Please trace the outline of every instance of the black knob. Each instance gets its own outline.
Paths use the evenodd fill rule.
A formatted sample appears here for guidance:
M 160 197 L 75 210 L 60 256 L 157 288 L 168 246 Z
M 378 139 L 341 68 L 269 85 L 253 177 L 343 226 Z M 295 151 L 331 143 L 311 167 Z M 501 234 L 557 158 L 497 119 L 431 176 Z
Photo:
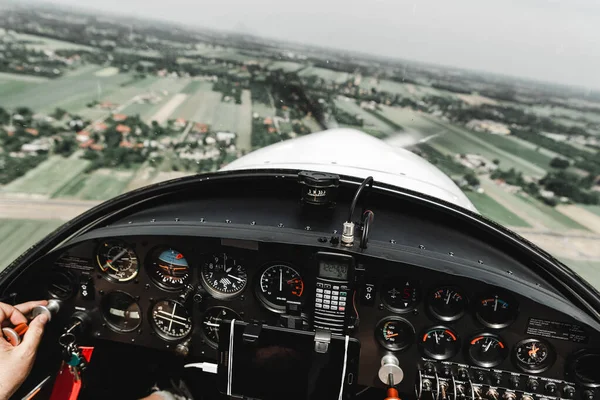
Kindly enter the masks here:
M 476 371 L 474 375 L 474 380 L 477 382 L 481 383 L 485 381 L 485 376 L 483 372 L 481 371 Z
M 528 391 L 535 392 L 538 390 L 539 386 L 539 381 L 536 379 L 529 379 L 527 383 L 527 387 Z
M 429 362 L 424 365 L 424 370 L 427 375 L 434 375 L 436 371 L 435 365 Z
M 332 236 L 330 239 L 330 243 L 333 245 L 338 245 L 339 243 L 339 237 L 337 236 Z
M 590 390 L 585 390 L 582 395 L 582 399 L 585 400 L 593 400 L 595 396 L 594 393 L 594 391 Z
M 460 380 L 465 381 L 469 379 L 469 375 L 467 370 L 463 368 L 459 368 L 457 373 L 459 381 Z
M 446 365 L 445 367 L 444 365 L 441 371 L 441 375 L 444 377 L 449 377 L 453 374 L 452 373 L 451 367 Z
M 575 394 L 575 389 L 574 387 L 569 385 L 565 385 L 563 388 L 562 392 L 563 396 L 562 397 L 571 399 L 574 398 Z
M 492 385 L 497 386 L 498 386 L 501 384 L 502 380 L 502 374 L 496 372 L 491 375 L 491 381 Z
M 520 384 L 520 377 L 518 376 L 511 376 L 510 381 L 509 379 L 510 385 L 513 389 L 515 389 L 519 388 Z
M 548 394 L 552 394 L 556 393 L 557 389 L 557 388 L 556 384 L 552 382 L 549 382 L 545 384 L 544 388 L 546 393 Z

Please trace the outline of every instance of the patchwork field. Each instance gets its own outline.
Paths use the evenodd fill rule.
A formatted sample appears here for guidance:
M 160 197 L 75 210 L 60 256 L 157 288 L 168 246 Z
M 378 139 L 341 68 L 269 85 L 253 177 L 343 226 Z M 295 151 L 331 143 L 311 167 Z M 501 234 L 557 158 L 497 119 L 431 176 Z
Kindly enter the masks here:
M 300 71 L 298 75 L 302 77 L 314 76 L 318 76 L 326 81 L 332 81 L 336 83 L 343 83 L 349 79 L 349 74 L 345 72 L 341 72 L 335 71 L 328 69 L 316 67 L 309 67 Z
M 295 72 L 305 67 L 303 64 L 295 63 L 296 62 L 280 61 L 275 61 L 268 65 L 267 69 L 271 71 L 280 70 L 284 71 L 285 72 Z
M 48 160 L 44 161 L 35 168 L 29 171 L 21 177 L 11 182 L 2 189 L 3 192 L 24 193 L 47 197 L 51 197 L 70 183 L 85 171 L 90 162 L 86 160 L 70 159 L 64 158 L 60 156 L 51 156 Z
M 107 200 L 116 196 L 126 191 L 127 186 L 136 172 L 132 170 L 121 170 L 99 169 L 89 174 L 81 174 L 55 193 L 53 197 L 62 198 L 76 198 L 86 200 Z
M 364 128 L 370 129 L 374 129 L 387 134 L 395 132 L 396 128 L 362 108 L 352 99 L 338 98 L 335 102 L 336 107 L 350 114 L 360 116 L 364 122 Z
M 528 223 L 507 209 L 499 203 L 484 193 L 478 193 L 470 191 L 466 191 L 465 193 L 469 199 L 475 206 L 479 210 L 482 215 L 505 226 L 512 227 L 531 227 Z

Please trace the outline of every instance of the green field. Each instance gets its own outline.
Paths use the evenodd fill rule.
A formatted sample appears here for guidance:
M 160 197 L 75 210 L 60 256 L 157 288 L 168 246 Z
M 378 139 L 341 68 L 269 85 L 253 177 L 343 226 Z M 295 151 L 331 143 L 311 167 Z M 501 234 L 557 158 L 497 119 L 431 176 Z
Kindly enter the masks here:
M 59 50 L 78 49 L 90 51 L 96 51 L 97 49 L 87 46 L 74 43 L 28 34 L 12 32 L 8 35 L 4 29 L 0 29 L 0 41 L 16 42 L 19 43 L 24 44 L 27 49 L 39 51 L 50 50 L 54 51 Z
M 3 191 L 12 192 L 27 193 L 51 197 L 60 190 L 83 173 L 91 161 L 76 159 L 69 159 L 58 156 L 51 156 L 48 160 L 44 161 L 35 168 L 29 171 L 21 177 L 11 182 L 3 188 Z
M 268 65 L 267 69 L 271 71 L 280 70 L 284 71 L 285 72 L 294 72 L 298 71 L 303 68 L 304 68 L 304 65 L 298 63 L 285 61 L 275 61 Z
M 327 81 L 332 81 L 336 83 L 342 83 L 346 82 L 349 78 L 349 74 L 345 72 L 340 72 L 328 69 L 316 67 L 309 67 L 302 70 L 297 74 L 302 77 L 317 76 Z
M 81 174 L 71 181 L 52 196 L 59 198 L 76 198 L 84 200 L 108 200 L 124 192 L 135 172 L 134 170 L 122 170 L 100 169 L 88 174 Z
M 120 84 L 127 81 L 131 80 L 131 75 L 125 74 L 119 74 L 104 77 L 95 75 L 95 73 L 105 68 L 96 66 L 86 66 L 70 72 L 59 78 L 22 87 L 18 90 L 13 89 L 10 95 L 2 94 L 2 106 L 8 107 L 26 106 L 37 112 L 49 112 L 59 107 L 69 110 L 84 108 L 86 104 L 95 100 L 102 101 L 110 94 L 121 89 Z
M 203 81 L 197 80 L 195 80 L 190 82 L 179 92 L 186 94 L 191 95 L 197 92 L 197 91 L 207 87 L 212 88 L 212 84 L 206 84 L 208 83 Z
M 350 114 L 359 116 L 363 119 L 364 123 L 363 129 L 372 129 L 377 130 L 383 133 L 388 134 L 395 132 L 397 130 L 393 127 L 375 116 L 371 113 L 365 110 L 356 104 L 354 100 L 350 99 L 347 101 L 343 98 L 338 97 L 335 101 L 335 105 L 340 109 Z
M 478 154 L 484 156 L 490 161 L 497 159 L 500 161 L 500 166 L 504 169 L 514 168 L 524 174 L 535 177 L 543 177 L 546 173 L 545 169 L 535 164 L 529 157 L 523 158 L 516 154 L 514 149 L 518 146 L 517 142 L 505 142 L 506 139 L 498 136 L 485 133 L 476 133 L 460 127 L 449 124 L 431 117 L 422 117 L 441 129 L 441 134 L 431 139 L 428 143 L 440 151 L 447 154 Z M 505 150 L 496 146 L 493 141 L 502 142 L 505 149 L 511 148 L 511 151 Z M 527 149 L 523 146 L 522 153 L 531 155 Z M 538 154 L 536 160 L 543 156 Z
M 597 290 L 600 290 L 600 275 L 598 272 L 600 269 L 600 261 L 572 260 L 559 258 L 561 262 L 562 262 L 583 278 L 589 283 Z
M 20 255 L 32 245 L 63 224 L 63 221 L 53 220 L 48 220 L 40 221 L 34 220 L 0 219 L 0 271 L 10 264 L 14 259 Z
M 531 227 L 528 223 L 507 209 L 490 197 L 484 193 L 478 193 L 470 191 L 466 191 L 465 193 L 482 215 L 504 226 L 513 227 Z
M 553 207 L 551 207 L 531 197 L 524 194 L 518 194 L 517 196 L 523 200 L 529 203 L 534 207 L 547 215 L 553 219 L 559 224 L 568 229 L 573 229 L 588 230 L 586 227 L 578 223 L 564 214 L 560 212 Z M 557 225 L 555 229 L 561 229 Z

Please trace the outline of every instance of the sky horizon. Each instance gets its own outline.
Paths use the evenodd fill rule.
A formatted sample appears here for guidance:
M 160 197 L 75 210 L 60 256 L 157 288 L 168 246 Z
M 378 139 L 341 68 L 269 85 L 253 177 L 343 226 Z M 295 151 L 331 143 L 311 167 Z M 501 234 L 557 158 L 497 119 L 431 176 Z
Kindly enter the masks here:
M 574 86 L 589 90 L 600 89 L 600 5 L 593 0 L 491 0 L 484 3 L 478 0 L 458 0 L 451 2 L 428 0 L 348 0 L 344 1 L 310 0 L 282 3 L 272 0 L 259 0 L 249 3 L 238 0 L 222 0 L 217 3 L 191 2 L 187 0 L 171 0 L 167 3 L 153 0 L 50 0 L 46 1 L 80 10 L 93 9 L 118 14 L 180 23 L 193 27 L 243 33 L 302 44 L 353 51 L 366 54 L 486 72 Z

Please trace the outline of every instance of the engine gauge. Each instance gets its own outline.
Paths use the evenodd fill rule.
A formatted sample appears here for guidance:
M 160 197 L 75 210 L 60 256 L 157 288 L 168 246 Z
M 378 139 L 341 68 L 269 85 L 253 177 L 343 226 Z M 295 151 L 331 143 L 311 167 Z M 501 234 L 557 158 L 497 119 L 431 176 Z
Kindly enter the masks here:
M 429 329 L 425 331 L 421 339 L 420 346 L 425 356 L 437 360 L 446 360 L 454 356 L 458 351 L 460 345 L 457 334 L 449 328 L 438 326 Z
M 224 320 L 241 319 L 237 313 L 229 308 L 217 306 L 209 309 L 205 311 L 202 321 L 201 331 L 210 345 L 216 348 L 220 340 L 219 331 L 220 323 Z
M 102 315 L 108 326 L 113 330 L 121 333 L 134 331 L 141 325 L 142 319 L 142 313 L 140 307 L 134 298 L 127 293 L 120 291 L 114 291 L 103 297 L 101 303 L 101 309 Z
M 484 333 L 477 335 L 470 340 L 468 350 L 468 355 L 472 362 L 481 367 L 488 368 L 494 367 L 498 365 L 506 358 L 507 352 L 507 347 L 504 342 L 499 336 L 489 333 Z
M 458 319 L 464 315 L 466 307 L 466 298 L 457 289 L 450 287 L 443 287 L 435 290 L 428 298 L 427 305 L 429 312 L 437 319 L 444 321 L 453 321 Z
M 387 305 L 390 310 L 401 313 L 408 312 L 413 309 L 416 304 L 420 301 L 420 290 L 417 282 L 401 278 L 399 279 L 395 279 L 390 282 L 383 285 L 381 294 L 384 304 Z
M 539 373 L 548 369 L 553 363 L 555 359 L 555 354 L 550 344 L 542 340 L 530 338 L 521 341 L 515 345 L 513 352 L 513 360 L 518 368 L 527 373 Z
M 151 319 L 152 325 L 159 336 L 166 340 L 171 341 L 179 340 L 185 337 L 191 332 L 192 326 L 192 322 L 188 312 L 182 303 L 168 299 L 159 301 L 152 306 L 151 315 Z
M 75 294 L 77 287 L 74 276 L 67 271 L 53 271 L 48 277 L 45 281 L 47 285 L 47 290 L 50 295 L 54 298 L 61 300 L 66 300 L 70 298 Z
M 287 299 L 300 300 L 304 292 L 304 283 L 302 278 L 298 272 L 290 266 L 285 264 L 277 263 L 267 267 L 260 276 L 259 285 L 257 289 L 258 296 L 268 309 L 279 312 L 285 310 Z
M 110 240 L 101 243 L 98 249 L 96 257 L 98 268 L 107 275 L 110 280 L 120 282 L 124 282 L 132 280 L 137 276 L 139 269 L 137 256 L 134 251 L 123 242 L 114 240 Z
M 489 295 L 485 295 L 479 299 L 475 306 L 476 306 L 476 316 L 481 323 L 488 328 L 499 329 L 506 327 L 511 324 L 518 314 L 518 304 L 510 295 L 494 293 Z
M 224 253 L 220 253 L 213 256 L 211 260 L 207 262 L 203 265 L 201 273 L 204 286 L 208 292 L 216 298 L 221 299 L 230 298 L 240 294 L 245 289 L 248 280 L 246 270 L 235 258 Z
M 160 287 L 167 290 L 179 290 L 186 284 L 190 276 L 190 270 L 188 262 L 184 255 L 180 252 L 171 248 L 160 248 L 152 252 L 150 259 L 150 264 L 146 263 L 148 272 L 152 280 Z
M 414 342 L 415 334 L 413 326 L 405 319 L 398 317 L 388 317 L 383 319 L 377 324 L 375 334 L 377 341 L 385 348 L 391 351 L 400 351 L 406 349 Z

